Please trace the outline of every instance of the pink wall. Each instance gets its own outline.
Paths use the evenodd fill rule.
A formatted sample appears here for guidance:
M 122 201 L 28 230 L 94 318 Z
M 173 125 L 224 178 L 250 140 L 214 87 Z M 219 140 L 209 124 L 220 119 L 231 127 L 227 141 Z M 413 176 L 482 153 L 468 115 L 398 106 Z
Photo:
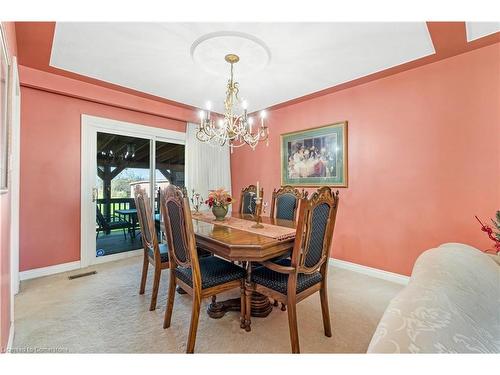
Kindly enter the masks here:
M 133 110 L 152 115 L 185 121 L 197 121 L 198 117 L 196 113 L 192 108 L 185 106 L 178 106 L 174 104 L 166 103 L 142 97 L 93 84 L 24 66 L 19 67 L 22 84 L 26 87 L 42 88 L 46 91 L 65 95 L 120 108 Z
M 10 292 L 11 288 L 10 277 L 10 215 L 11 213 L 10 208 L 11 198 L 9 193 L 0 195 L 0 351 L 3 352 L 6 350 L 10 329 L 10 308 Z M 17 45 L 15 31 L 15 26 L 13 22 L 4 22 L 3 24 L 9 57 L 17 56 Z
M 22 96 L 21 115 L 21 144 L 20 267 L 21 271 L 80 260 L 80 174 L 81 114 L 86 114 L 179 131 L 185 131 L 185 122 L 73 97 L 56 93 L 44 91 L 54 83 L 52 74 L 41 72 L 46 78 L 42 81 L 36 81 L 38 85 L 44 85 L 44 90 L 31 87 L 34 81 L 29 79 L 34 75 L 24 74 L 28 71 L 24 67 L 21 71 Z M 66 78 L 58 77 L 58 81 L 64 80 L 62 87 L 72 88 L 74 96 L 83 92 L 77 88 L 84 88 L 87 96 L 91 94 L 88 83 L 83 83 Z M 115 97 L 113 92 L 105 97 L 100 97 L 103 89 L 95 86 L 95 93 L 99 100 L 105 99 L 107 103 L 121 106 L 117 98 L 127 94 L 120 93 Z M 170 113 L 166 103 L 160 113 L 165 116 Z M 192 118 L 192 112 L 186 112 L 183 107 L 181 116 Z
M 393 272 L 409 275 L 416 258 L 424 250 L 450 241 L 467 243 L 480 248 L 487 248 L 490 244 L 474 219 L 474 214 L 484 218 L 492 217 L 500 204 L 500 45 L 499 43 L 359 86 L 273 110 L 269 114 L 271 137 L 269 147 L 260 144 L 254 153 L 248 149 L 237 149 L 231 157 L 232 183 L 234 193 L 249 184 L 259 180 L 264 188 L 266 200 L 270 200 L 272 189 L 280 185 L 280 134 L 344 120 L 349 120 L 348 151 L 349 187 L 339 189 L 341 198 L 331 255 L 336 258 Z

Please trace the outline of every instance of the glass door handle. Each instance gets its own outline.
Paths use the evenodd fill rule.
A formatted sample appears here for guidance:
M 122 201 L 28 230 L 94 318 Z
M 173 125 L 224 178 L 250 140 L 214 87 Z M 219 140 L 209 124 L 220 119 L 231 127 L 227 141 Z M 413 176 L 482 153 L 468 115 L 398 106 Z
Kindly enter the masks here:
M 98 198 L 98 188 L 94 187 L 92 189 L 92 202 L 96 202 Z

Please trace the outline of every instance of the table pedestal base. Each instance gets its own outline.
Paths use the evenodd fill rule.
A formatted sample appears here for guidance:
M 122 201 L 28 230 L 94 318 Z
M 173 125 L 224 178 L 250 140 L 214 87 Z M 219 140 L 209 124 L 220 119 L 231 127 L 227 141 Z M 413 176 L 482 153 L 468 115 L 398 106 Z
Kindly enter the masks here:
M 241 311 L 241 299 L 239 298 L 229 299 L 229 300 L 212 303 L 207 307 L 207 313 L 211 318 L 218 319 L 223 317 L 227 311 Z M 259 293 L 253 292 L 251 300 L 251 317 L 266 317 L 270 314 L 272 310 L 272 306 L 269 300 L 269 298 Z
M 268 297 L 259 293 L 253 292 L 251 300 L 251 317 L 266 317 L 270 314 L 272 310 L 272 306 Z

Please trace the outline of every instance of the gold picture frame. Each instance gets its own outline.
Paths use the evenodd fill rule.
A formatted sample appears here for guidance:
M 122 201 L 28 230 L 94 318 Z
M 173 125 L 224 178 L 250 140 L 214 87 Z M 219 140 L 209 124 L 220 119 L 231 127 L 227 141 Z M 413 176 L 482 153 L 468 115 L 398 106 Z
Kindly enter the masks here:
M 341 121 L 313 128 L 281 134 L 280 138 L 281 160 L 281 186 L 289 185 L 300 187 L 319 187 L 323 186 L 338 187 L 348 187 L 348 121 Z

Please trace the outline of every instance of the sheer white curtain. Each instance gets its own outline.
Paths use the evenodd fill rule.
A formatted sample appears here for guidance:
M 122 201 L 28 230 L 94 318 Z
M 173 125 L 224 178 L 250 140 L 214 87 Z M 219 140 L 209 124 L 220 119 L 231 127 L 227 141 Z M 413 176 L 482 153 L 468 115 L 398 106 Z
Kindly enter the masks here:
M 185 185 L 188 191 L 190 198 L 192 189 L 201 194 L 204 199 L 206 199 L 209 191 L 217 188 L 222 187 L 231 192 L 230 152 L 228 145 L 221 147 L 215 147 L 197 140 L 196 135 L 197 124 L 187 123 L 186 133 L 185 156 Z

